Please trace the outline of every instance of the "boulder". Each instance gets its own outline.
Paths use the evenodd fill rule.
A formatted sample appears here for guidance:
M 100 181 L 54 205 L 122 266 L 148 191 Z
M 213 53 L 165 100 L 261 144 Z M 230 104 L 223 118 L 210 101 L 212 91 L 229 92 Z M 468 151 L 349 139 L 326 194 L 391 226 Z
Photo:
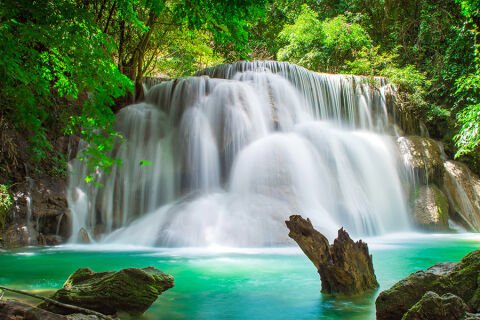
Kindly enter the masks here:
M 445 161 L 444 166 L 445 170 L 443 178 L 443 188 L 450 202 L 450 204 L 455 214 L 454 217 L 462 223 L 466 227 L 474 231 L 480 231 L 480 178 L 471 172 L 469 168 L 464 164 L 454 161 Z
M 427 185 L 425 186 L 420 186 L 417 190 L 414 209 L 414 217 L 416 224 L 425 229 L 432 230 L 444 230 L 448 229 L 449 208 L 448 199 L 436 185 Z
M 476 312 L 480 312 L 480 292 L 477 280 L 480 274 L 480 250 L 467 254 L 459 263 L 443 263 L 437 264 L 424 271 L 418 271 L 410 275 L 397 283 L 391 288 L 380 293 L 376 301 L 377 315 L 377 320 L 391 320 L 402 319 L 403 315 L 419 301 L 428 291 L 432 291 L 440 295 L 450 293 L 455 295 L 462 299 L 467 304 L 471 311 Z
M 442 179 L 443 171 L 444 154 L 438 142 L 432 139 L 418 136 L 410 136 L 406 137 L 399 137 L 397 141 L 402 158 L 405 166 L 411 170 L 413 175 L 421 184 L 436 183 L 441 183 Z
M 304 219 L 298 215 L 292 215 L 286 223 L 290 231 L 289 236 L 296 241 L 302 250 L 316 267 L 320 275 L 322 286 L 322 292 L 331 293 L 358 294 L 378 287 L 378 283 L 375 276 L 372 261 L 372 257 L 369 253 L 367 244 L 361 241 L 354 242 L 343 228 L 338 231 L 338 237 L 334 241 L 333 245 L 330 245 L 328 239 L 315 229 L 309 219 Z
M 63 303 L 85 308 L 109 315 L 115 314 L 119 312 L 137 316 L 145 312 L 161 293 L 173 287 L 173 277 L 164 273 L 153 267 L 145 268 L 131 268 L 125 269 L 115 272 L 103 272 L 97 273 L 87 268 L 81 268 L 74 272 L 66 281 L 63 288 L 58 291 L 50 298 Z M 52 312 L 62 314 L 69 314 L 73 312 L 68 309 L 64 309 L 48 303 L 43 303 L 38 307 Z
M 449 293 L 439 296 L 436 292 L 429 291 L 423 295 L 423 296 L 402 318 L 402 320 L 441 320 L 464 319 L 469 311 L 469 308 L 463 300 L 457 296 Z

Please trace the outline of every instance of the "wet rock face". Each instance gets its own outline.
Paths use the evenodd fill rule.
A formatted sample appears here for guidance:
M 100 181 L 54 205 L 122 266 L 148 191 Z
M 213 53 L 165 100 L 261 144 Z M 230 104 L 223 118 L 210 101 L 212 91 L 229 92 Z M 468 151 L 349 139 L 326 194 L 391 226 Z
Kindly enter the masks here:
M 414 174 L 422 184 L 442 182 L 444 156 L 439 144 L 435 140 L 428 138 L 417 136 L 410 136 L 408 137 L 400 137 L 397 141 L 401 155 L 406 166 L 412 170 Z
M 457 217 L 461 219 L 463 224 L 474 231 L 480 231 L 480 178 L 471 172 L 467 166 L 459 162 L 453 161 L 446 161 L 444 164 L 445 172 L 443 178 L 443 186 L 446 194 Z
M 2 238 L 2 244 L 4 248 L 10 249 L 28 246 L 30 242 L 30 236 L 27 228 L 25 225 L 11 224 L 4 232 Z
M 392 320 L 401 319 L 413 306 L 417 304 L 428 291 L 432 291 L 439 295 L 452 294 L 462 299 L 467 305 L 470 311 L 476 313 L 480 312 L 480 285 L 477 281 L 480 274 L 480 251 L 475 251 L 465 256 L 459 263 L 443 263 L 437 264 L 424 271 L 419 271 L 412 274 L 397 283 L 391 288 L 381 293 L 376 300 L 377 316 L 377 320 Z M 424 310 L 429 304 L 425 301 L 423 301 L 424 306 L 415 308 L 419 310 Z M 430 301 L 434 300 L 439 301 L 427 296 L 424 300 Z M 446 305 L 445 297 L 440 297 L 445 300 L 441 304 Z
M 32 192 L 32 216 L 34 221 L 38 221 L 37 232 L 45 234 L 55 234 L 60 227 L 61 219 L 68 220 L 63 216 L 69 214 L 68 205 L 66 197 L 66 182 L 64 178 L 51 178 L 35 181 Z M 64 229 L 58 230 L 63 232 L 62 236 L 67 238 L 69 236 L 68 231 Z
M 445 212 L 449 211 L 450 217 L 472 231 L 480 231 L 480 178 L 471 172 L 467 166 L 459 162 L 453 161 L 446 161 L 445 156 L 439 143 L 432 139 L 416 136 L 401 137 L 397 140 L 402 158 L 405 165 L 411 172 L 420 185 L 415 193 L 414 204 L 414 219 L 418 225 L 424 228 L 437 230 L 446 229 Z M 442 192 L 447 196 L 448 207 L 445 203 Z
M 338 231 L 338 237 L 334 241 L 333 245 L 329 244 L 328 239 L 315 229 L 309 219 L 304 219 L 298 215 L 292 215 L 286 223 L 290 231 L 289 236 L 296 241 L 302 250 L 312 262 L 315 266 L 320 274 L 322 286 L 322 292 L 329 293 L 358 294 L 378 287 L 378 283 L 375 276 L 372 261 L 372 257 L 369 253 L 367 244 L 361 241 L 354 242 L 343 228 Z
M 420 186 L 417 191 L 418 193 L 415 200 L 414 213 L 414 217 L 416 224 L 425 229 L 430 230 L 444 230 L 448 229 L 449 208 L 448 199 L 438 187 L 434 185 L 430 185 L 426 186 Z
M 17 184 L 13 190 L 14 208 L 12 209 L 10 226 L 17 225 L 28 226 L 28 240 L 22 244 L 14 246 L 37 245 L 54 245 L 64 242 L 70 235 L 70 214 L 66 197 L 66 178 L 50 177 L 46 177 Z M 5 247 L 13 247 L 7 243 Z M 31 211 L 29 214 L 29 205 Z M 29 216 L 29 221 L 27 222 Z
M 161 293 L 173 287 L 173 277 L 164 273 L 157 269 L 152 267 L 148 267 L 142 269 L 136 268 L 123 269 L 117 272 L 103 272 L 97 273 L 87 268 L 78 269 L 66 281 L 63 288 L 57 291 L 51 298 L 60 302 L 93 310 L 105 314 L 127 313 L 131 315 L 139 315 L 145 312 Z M 46 303 L 42 303 L 39 307 L 52 312 L 62 314 L 68 314 L 73 312 L 67 309 L 63 309 L 57 306 Z

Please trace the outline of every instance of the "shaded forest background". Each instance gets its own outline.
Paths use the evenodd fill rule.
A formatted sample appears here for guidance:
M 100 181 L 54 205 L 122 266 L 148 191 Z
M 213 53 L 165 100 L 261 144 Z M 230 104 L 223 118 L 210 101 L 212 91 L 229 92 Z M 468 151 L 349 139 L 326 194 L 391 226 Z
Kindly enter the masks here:
M 480 172 L 479 148 L 480 138 L 480 61 L 478 40 L 480 20 L 480 0 L 309 0 L 305 1 L 289 0 L 58 0 L 0 0 L 0 184 L 14 183 L 20 169 L 34 174 L 65 175 L 68 155 L 65 146 L 65 137 L 80 137 L 90 143 L 86 151 L 91 167 L 107 170 L 117 162 L 105 155 L 119 135 L 113 130 L 114 112 L 141 96 L 142 78 L 146 76 L 174 77 L 187 76 L 204 67 L 241 60 L 267 59 L 293 62 L 314 71 L 388 77 L 399 89 L 398 100 L 401 107 L 426 123 L 432 137 L 444 142 L 446 153 L 468 163 L 475 172 Z

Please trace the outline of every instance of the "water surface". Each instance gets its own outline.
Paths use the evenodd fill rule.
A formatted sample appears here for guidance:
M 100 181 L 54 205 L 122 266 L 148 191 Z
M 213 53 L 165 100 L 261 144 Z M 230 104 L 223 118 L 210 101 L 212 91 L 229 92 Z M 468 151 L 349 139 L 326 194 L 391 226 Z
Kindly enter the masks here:
M 128 267 L 154 266 L 175 277 L 175 287 L 164 293 L 144 315 L 145 319 L 374 319 L 374 300 L 380 291 L 353 298 L 338 298 L 321 294 L 319 276 L 311 263 L 296 247 L 284 248 L 247 248 L 239 249 L 219 248 L 151 248 L 100 246 L 66 246 L 53 248 L 32 248 L 0 253 L 0 283 L 6 286 L 43 293 L 61 287 L 67 276 L 80 267 L 89 267 L 96 271 L 116 270 Z M 420 235 L 416 234 L 367 239 L 373 258 L 375 271 L 382 290 L 414 271 L 426 268 L 437 262 L 460 260 L 466 253 L 479 248 L 480 235 Z

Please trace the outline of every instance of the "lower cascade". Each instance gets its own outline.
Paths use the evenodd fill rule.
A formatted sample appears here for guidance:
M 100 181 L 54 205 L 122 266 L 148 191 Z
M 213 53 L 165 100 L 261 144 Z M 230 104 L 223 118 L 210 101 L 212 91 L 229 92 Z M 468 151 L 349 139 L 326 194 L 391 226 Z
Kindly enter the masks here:
M 81 230 L 86 230 L 90 236 L 100 242 L 153 246 L 272 246 L 291 242 L 284 222 L 291 214 L 300 214 L 310 219 L 317 229 L 331 239 L 342 226 L 354 237 L 405 231 L 411 227 L 407 195 L 411 182 L 397 146 L 396 112 L 389 98 L 390 85 L 383 79 L 377 79 L 378 87 L 372 88 L 362 77 L 317 74 L 291 64 L 268 62 L 244 62 L 207 69 L 192 77 L 166 81 L 147 88 L 144 102 L 126 107 L 118 113 L 116 128 L 125 139 L 116 145 L 111 156 L 122 160 L 109 175 L 98 173 L 97 180 L 104 187 L 98 188 L 83 182 L 88 170 L 86 164 L 78 160 L 72 160 L 68 196 L 73 224 L 72 241 L 77 241 Z

